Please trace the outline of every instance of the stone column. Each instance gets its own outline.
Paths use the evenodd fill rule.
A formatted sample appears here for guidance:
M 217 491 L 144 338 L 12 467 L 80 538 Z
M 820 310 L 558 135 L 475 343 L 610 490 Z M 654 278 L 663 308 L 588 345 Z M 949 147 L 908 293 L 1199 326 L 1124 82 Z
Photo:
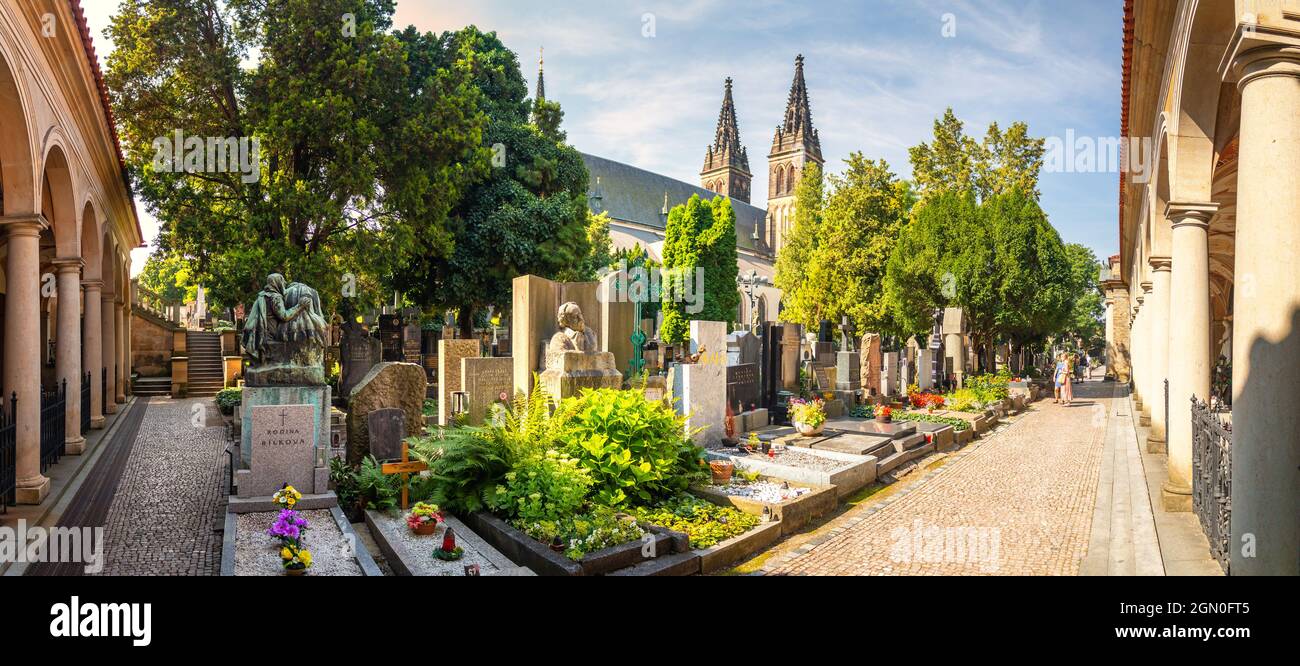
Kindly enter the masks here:
M 9 415 L 16 420 L 16 503 L 21 504 L 40 504 L 49 492 L 50 480 L 42 475 L 40 468 L 40 371 L 41 343 L 40 339 L 39 248 L 40 232 L 48 226 L 43 216 L 38 214 L 0 218 L 0 224 L 5 227 L 7 244 L 3 379 L 3 407 L 8 412 L 12 395 L 17 394 L 16 412 Z
M 100 430 L 105 425 L 103 396 L 100 381 L 99 370 L 102 366 L 102 357 L 101 295 L 102 281 L 81 281 L 84 292 L 84 343 L 82 351 L 82 373 L 90 372 L 91 390 L 91 428 Z
M 965 356 L 962 344 L 962 335 L 958 333 L 950 333 L 945 336 L 945 354 L 949 356 L 953 359 L 953 372 L 955 381 L 958 387 L 964 386 L 964 358 Z
M 67 395 L 65 414 L 65 452 L 72 455 L 80 455 L 84 450 L 85 440 L 81 433 L 81 406 L 80 391 L 82 376 L 82 361 L 80 272 L 83 260 L 75 258 L 56 258 L 57 317 L 56 376 L 60 382 L 66 381 Z
M 1208 251 L 1208 226 L 1218 206 L 1212 203 L 1170 203 L 1165 216 L 1172 224 L 1173 266 L 1171 280 L 1171 308 L 1177 315 L 1177 325 L 1171 327 L 1167 357 L 1170 386 L 1168 424 L 1168 477 L 1162 488 L 1162 501 L 1167 511 L 1191 511 L 1192 439 L 1190 396 L 1209 401 L 1211 366 L 1209 360 L 1211 312 L 1210 305 Z
M 1140 348 L 1142 358 L 1141 369 L 1142 373 L 1138 378 L 1138 383 L 1140 387 L 1141 407 L 1140 425 L 1150 426 L 1151 404 L 1156 398 L 1152 388 L 1153 381 L 1152 372 L 1153 341 L 1151 335 L 1155 314 L 1152 301 L 1153 282 L 1146 281 L 1139 284 L 1143 294 L 1139 297 L 1140 315 L 1142 319 Z
M 117 411 L 115 398 L 116 394 L 116 353 L 115 318 L 114 296 L 110 294 L 101 294 L 102 364 L 102 368 L 107 370 L 106 377 L 106 383 L 103 399 L 103 409 L 105 414 L 112 414 Z M 96 377 L 94 381 L 102 381 L 100 377 Z
M 117 353 L 116 364 L 118 376 L 115 386 L 115 401 L 119 404 L 125 403 L 126 396 L 125 391 L 129 380 L 126 350 L 129 344 L 127 333 L 124 304 L 120 298 L 114 302 L 115 334 L 116 349 Z
M 1300 389 L 1300 270 L 1296 270 L 1300 247 L 1300 102 L 1300 45 L 1261 44 L 1264 35 L 1242 35 L 1232 64 L 1241 93 L 1241 123 L 1235 256 L 1233 367 L 1233 408 L 1231 558 L 1233 575 L 1300 575 L 1300 426 L 1300 412 L 1294 404 Z
M 1169 347 L 1170 321 L 1170 297 L 1171 261 L 1169 257 L 1151 257 L 1148 262 L 1152 270 L 1152 288 L 1147 304 L 1151 317 L 1147 331 L 1148 351 L 1148 372 L 1150 379 L 1147 385 L 1149 399 L 1143 404 L 1150 407 L 1150 429 L 1148 437 L 1148 450 L 1162 448 L 1166 440 L 1166 422 L 1164 391 L 1164 382 L 1168 376 L 1169 357 L 1172 352 Z M 1182 313 L 1179 318 L 1182 325 Z
M 1135 301 L 1131 333 L 1132 367 L 1132 378 L 1133 394 L 1136 408 L 1140 411 L 1142 407 L 1144 382 L 1143 364 L 1145 360 L 1144 355 L 1144 344 L 1145 340 L 1144 329 L 1145 319 L 1142 309 L 1142 305 L 1145 298 L 1139 287 Z

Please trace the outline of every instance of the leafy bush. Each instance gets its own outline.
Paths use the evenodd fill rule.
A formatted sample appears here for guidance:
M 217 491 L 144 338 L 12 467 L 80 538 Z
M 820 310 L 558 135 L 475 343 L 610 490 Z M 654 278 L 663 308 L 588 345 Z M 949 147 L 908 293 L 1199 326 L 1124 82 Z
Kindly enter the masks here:
M 1008 398 L 1009 392 L 1009 384 L 1011 377 L 1009 370 L 1004 369 L 996 373 L 972 376 L 966 379 L 966 387 L 973 390 L 985 405 Z
M 790 402 L 790 414 L 792 421 L 815 428 L 825 423 L 827 417 L 822 400 L 807 401 L 796 399 Z
M 513 522 L 514 526 L 540 542 L 551 544 L 558 541 L 564 545 L 566 557 L 576 561 L 588 554 L 609 547 L 641 539 L 645 532 L 634 518 L 618 513 L 607 507 L 595 507 L 591 512 L 552 520 L 537 521 L 530 523 L 521 520 Z
M 969 422 L 960 418 L 948 417 L 922 413 L 900 412 L 896 412 L 893 418 L 898 421 L 909 421 L 935 423 L 950 425 L 957 431 L 964 431 L 971 427 Z
M 220 412 L 225 415 L 229 415 L 233 414 L 234 408 L 242 403 L 242 388 L 238 387 L 222 388 L 216 395 L 215 400 Z
M 395 475 L 384 475 L 379 465 L 373 456 L 367 456 L 358 467 L 354 468 L 341 459 L 335 458 L 330 460 L 330 478 L 341 505 L 351 518 L 366 509 L 385 511 L 397 508 L 401 485 L 400 478 Z
M 639 521 L 686 533 L 689 537 L 691 548 L 707 548 L 751 530 L 759 524 L 759 518 L 729 507 L 725 508 L 687 494 L 682 494 L 654 508 L 639 507 L 632 512 Z
M 585 503 L 587 494 L 593 483 L 590 471 L 578 464 L 576 459 L 553 449 L 541 454 L 532 454 L 505 475 L 504 484 L 497 485 L 494 493 L 487 498 L 487 505 L 501 515 L 529 523 L 545 520 L 552 521 L 577 513 Z
M 592 473 L 596 502 L 615 508 L 631 500 L 635 503 L 646 503 L 671 496 L 686 489 L 691 482 L 707 474 L 702 462 L 704 453 L 686 437 L 685 419 L 660 402 L 649 402 L 642 391 L 601 389 L 584 391 L 580 396 L 567 399 L 559 410 L 566 422 L 564 435 L 567 451 Z
M 955 391 L 947 397 L 948 408 L 957 411 L 974 413 L 981 410 L 983 406 L 978 394 L 974 389 L 968 388 L 963 388 Z
M 854 418 L 865 418 L 869 419 L 875 417 L 875 409 L 873 405 L 865 404 L 860 405 L 854 405 L 849 414 Z

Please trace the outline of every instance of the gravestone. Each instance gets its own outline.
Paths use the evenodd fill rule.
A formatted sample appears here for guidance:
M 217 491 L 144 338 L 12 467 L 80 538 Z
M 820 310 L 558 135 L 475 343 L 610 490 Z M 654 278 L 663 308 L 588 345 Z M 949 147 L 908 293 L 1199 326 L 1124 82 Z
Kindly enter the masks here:
M 467 394 L 467 424 L 472 425 L 481 425 L 486 422 L 490 407 L 496 403 L 502 403 L 508 406 L 514 396 L 513 362 L 510 357 L 461 358 L 461 372 L 462 390 Z
M 832 342 L 819 341 L 815 343 L 813 360 L 816 365 L 826 367 L 833 367 L 836 363 L 836 353 Z
M 882 361 L 880 385 L 881 389 L 881 394 L 885 396 L 893 396 L 897 394 L 899 387 L 899 354 L 896 352 L 887 352 L 882 354 Z
M 367 423 L 371 454 L 379 461 L 395 460 L 401 456 L 401 444 L 406 436 L 406 416 L 403 410 L 395 408 L 385 408 L 371 411 L 367 416 Z
M 761 344 L 757 336 L 747 331 L 739 331 L 729 334 L 727 342 L 727 361 L 729 365 L 760 364 Z
M 694 355 L 705 349 L 697 363 L 676 364 L 671 368 L 673 393 L 677 400 L 676 409 L 678 413 L 687 416 L 686 431 L 690 432 L 699 431 L 695 436 L 695 444 L 715 449 L 725 436 L 726 390 L 725 344 L 727 323 L 722 322 L 696 321 L 690 321 L 690 353 Z
M 451 419 L 451 397 L 453 393 L 463 390 L 461 372 L 461 360 L 465 358 L 478 358 L 480 354 L 480 342 L 476 339 L 443 339 L 438 342 L 439 369 L 441 369 L 438 387 L 438 425 L 447 425 Z
M 833 323 L 828 320 L 822 320 L 819 324 L 819 328 L 817 340 L 818 342 L 833 343 Z
M 934 350 L 923 348 L 918 351 L 917 374 L 917 383 L 920 391 L 928 391 L 934 387 L 933 374 L 934 376 L 934 362 L 935 354 Z
M 258 405 L 249 409 L 251 452 L 248 471 L 238 482 L 238 496 L 243 497 L 260 497 L 272 495 L 287 483 L 304 493 L 325 493 L 328 487 L 317 487 L 315 470 L 324 458 L 317 451 L 319 440 L 318 407 L 310 404 L 286 404 L 282 405 Z
M 842 351 L 837 354 L 836 377 L 836 390 L 845 391 L 856 391 L 861 389 L 861 358 L 859 352 Z
M 881 394 L 881 383 L 882 365 L 880 336 L 873 333 L 868 333 L 863 338 L 861 347 L 863 356 L 861 373 L 862 381 L 862 388 L 866 390 L 868 396 L 876 396 Z
M 778 391 L 783 388 L 784 338 L 784 326 L 771 323 L 764 323 L 760 358 L 761 366 L 760 370 L 761 378 L 760 405 L 765 408 L 770 408 L 775 404 Z
M 347 425 L 348 462 L 355 464 L 372 452 L 368 429 L 368 418 L 370 413 L 376 410 L 388 408 L 401 409 L 405 415 L 406 433 L 412 435 L 423 432 L 424 421 L 422 412 L 426 386 L 424 371 L 420 366 L 414 364 L 385 362 L 375 365 L 353 390 L 349 398 Z
M 760 405 L 760 387 L 759 364 L 751 364 L 731 365 L 726 368 L 727 387 L 727 404 L 738 414 L 752 409 Z
M 802 340 L 802 326 L 797 324 L 787 324 L 782 325 L 781 350 L 781 389 L 797 391 L 799 387 L 800 349 Z
M 381 362 L 399 362 L 403 360 L 402 343 L 402 329 L 403 323 L 401 315 L 395 314 L 381 314 L 379 318 L 379 339 L 381 346 Z
M 403 361 L 422 366 L 421 351 L 422 331 L 418 316 L 410 316 L 402 330 L 402 341 Z
M 371 368 L 381 360 L 380 342 L 369 336 L 364 326 L 352 320 L 344 323 L 342 327 L 342 337 L 340 345 L 341 366 L 340 371 L 340 395 L 346 398 Z
M 510 335 L 511 355 L 517 362 L 514 367 L 514 386 L 527 394 L 532 392 L 534 374 L 545 369 L 545 351 L 547 343 L 559 329 L 556 317 L 559 306 L 567 302 L 575 302 L 583 313 L 586 327 L 598 333 L 604 329 L 602 318 L 606 309 L 600 301 L 600 282 L 558 282 L 532 275 L 522 275 L 512 280 L 512 305 L 510 321 Z M 608 349 L 606 339 L 597 341 L 603 351 Z M 635 304 L 622 303 L 618 305 L 630 308 Z

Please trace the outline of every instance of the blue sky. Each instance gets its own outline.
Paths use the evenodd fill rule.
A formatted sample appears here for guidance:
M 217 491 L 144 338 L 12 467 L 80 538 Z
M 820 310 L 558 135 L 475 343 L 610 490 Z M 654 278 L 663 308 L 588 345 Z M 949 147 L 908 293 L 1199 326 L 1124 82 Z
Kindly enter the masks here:
M 563 104 L 569 141 L 579 149 L 696 183 L 705 148 L 712 140 L 725 77 L 733 77 L 741 140 L 749 151 L 756 196 L 766 192 L 765 160 L 775 127 L 781 120 L 797 54 L 803 53 L 813 115 L 829 169 L 837 171 L 852 150 L 887 160 L 902 177 L 910 177 L 906 148 L 929 138 L 933 121 L 950 105 L 976 137 L 992 122 L 1027 121 L 1034 136 L 1113 136 L 1118 133 L 1121 77 L 1122 5 L 1121 0 L 881 0 L 816 2 L 691 0 L 660 2 L 581 0 L 576 2 L 399 0 L 395 23 L 437 32 L 471 24 L 496 32 L 519 56 L 531 85 L 535 76 L 538 47 L 544 45 L 547 97 Z M 1088 244 L 1102 258 L 1117 251 L 1117 172 L 1084 174 L 1044 173 L 1041 184 L 1044 208 L 1066 241 Z M 96 0 L 84 3 L 102 57 L 111 46 L 100 35 L 116 2 Z M 142 220 L 151 238 L 153 220 Z

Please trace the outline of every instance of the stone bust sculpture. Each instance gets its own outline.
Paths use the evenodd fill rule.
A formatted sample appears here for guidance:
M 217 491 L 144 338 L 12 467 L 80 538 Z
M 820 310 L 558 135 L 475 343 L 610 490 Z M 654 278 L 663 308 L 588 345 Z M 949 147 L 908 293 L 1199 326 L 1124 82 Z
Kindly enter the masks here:
M 577 394 L 583 389 L 618 388 L 622 383 L 622 374 L 616 369 L 614 353 L 600 350 L 595 332 L 587 327 L 579 306 L 573 302 L 566 302 L 558 308 L 556 324 L 559 330 L 553 334 L 546 346 L 544 357 L 544 370 L 540 376 L 541 384 L 553 399 L 560 400 Z
M 324 385 L 323 351 L 327 342 L 328 326 L 322 313 L 320 297 L 316 290 L 302 283 L 287 282 L 280 273 L 272 273 L 250 308 L 241 336 L 245 353 L 250 360 L 245 380 L 251 385 Z
M 552 337 L 547 350 L 548 354 L 571 351 L 594 353 L 600 351 L 597 342 L 595 333 L 587 328 L 579 306 L 573 302 L 566 302 L 559 307 L 557 315 L 557 325 L 559 329 Z

